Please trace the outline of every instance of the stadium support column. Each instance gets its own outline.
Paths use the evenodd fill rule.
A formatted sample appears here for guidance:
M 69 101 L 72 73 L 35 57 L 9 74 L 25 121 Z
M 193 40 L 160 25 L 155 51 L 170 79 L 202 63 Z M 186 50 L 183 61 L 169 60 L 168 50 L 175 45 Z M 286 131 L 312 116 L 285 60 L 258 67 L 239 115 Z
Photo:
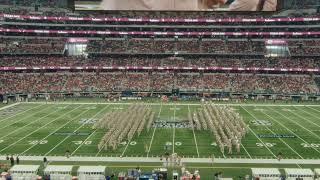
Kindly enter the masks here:
M 202 53 L 203 52 L 202 47 L 203 49 L 202 42 L 202 37 L 200 35 L 198 38 L 199 47 L 199 51 Z
M 35 5 L 34 6 L 35 12 L 38 12 L 39 10 L 40 5 L 38 1 L 39 0 L 34 1 Z
M 176 36 L 174 38 L 174 52 L 177 52 L 178 50 L 178 44 L 179 38 L 180 37 Z

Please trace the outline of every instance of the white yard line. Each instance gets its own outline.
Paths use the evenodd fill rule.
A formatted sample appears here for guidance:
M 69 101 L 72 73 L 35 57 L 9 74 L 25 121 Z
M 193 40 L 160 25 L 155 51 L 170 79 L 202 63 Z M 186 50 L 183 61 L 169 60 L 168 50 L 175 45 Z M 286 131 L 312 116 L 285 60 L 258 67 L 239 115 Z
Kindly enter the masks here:
M 55 133 L 59 130 L 61 129 L 68 124 L 83 114 L 89 111 L 90 109 L 83 111 L 79 114 L 75 116 L 69 120 L 66 122 L 68 123 L 66 123 L 61 126 L 60 126 L 48 135 L 40 140 L 38 141 L 42 141 L 46 139 L 50 136 Z M 27 152 L 38 144 L 35 144 L 29 147 L 29 148 L 25 150 L 21 153 L 19 154 L 23 154 Z M 80 106 L 79 107 L 72 110 L 67 113 L 68 115 L 71 111 L 75 111 L 74 110 L 79 108 Z
M 149 155 L 153 141 L 154 137 L 157 127 L 156 125 L 154 128 L 154 129 L 151 139 L 150 143 L 148 148 L 147 157 L 149 157 Z M 162 109 L 162 103 L 161 103 L 159 111 L 157 118 L 158 118 L 159 120 L 160 116 Z
M 126 151 L 128 147 L 131 142 L 131 140 L 129 140 L 126 145 L 125 148 L 122 153 L 121 156 L 122 158 L 124 155 L 124 154 Z
M 71 156 L 74 155 L 77 150 L 81 148 L 84 143 L 85 142 L 89 140 L 97 131 L 97 129 L 93 131 L 80 145 L 70 154 Z
M 28 126 L 37 122 L 40 120 L 49 116 L 52 114 L 57 113 L 55 112 L 59 111 L 59 109 L 56 110 L 51 112 L 52 113 L 46 114 L 46 115 L 39 118 L 37 118 L 29 123 L 21 127 L 16 129 L 13 131 L 12 131 L 9 133 L 3 136 L 1 136 L 1 140 L 2 139 L 16 132 L 21 130 L 22 129 L 23 129 Z M 34 113 L 27 117 L 30 117 L 39 112 L 36 112 Z M 42 111 L 45 109 L 50 108 L 48 107 L 52 108 L 49 106 L 41 110 Z M 7 127 L 9 126 L 4 126 Z M 1 129 L 3 129 L 2 127 Z
M 17 105 L 21 103 L 12 103 L 14 104 L 7 105 L 3 107 L 0 108 L 0 111 L 6 109 Z
M 12 123 L 5 126 L 1 126 L 0 130 L 4 129 L 14 124 L 22 121 L 33 116 L 37 113 L 41 112 L 49 108 L 51 106 L 47 106 L 49 107 L 46 107 L 34 113 L 27 115 L 29 116 L 24 116 L 24 117 L 17 121 L 13 121 Z M 41 106 L 40 104 L 39 106 L 35 106 L 37 107 Z
M 317 119 L 320 119 L 320 117 L 319 117 L 315 115 L 314 114 L 302 109 L 297 109 L 297 108 L 295 109 L 300 110 L 304 112 Z M 317 125 L 318 127 L 320 126 L 318 125 Z M 320 112 L 320 111 L 319 110 L 319 112 Z
M 320 112 L 320 111 L 310 106 L 304 106 L 315 111 Z
M 192 129 L 195 143 L 196 147 L 197 154 L 198 158 L 200 157 L 198 147 L 197 140 L 195 135 L 194 128 L 193 124 L 191 124 Z M 190 106 L 188 106 L 188 110 L 189 114 L 191 113 L 190 110 Z
M 104 148 L 104 145 L 103 148 L 100 149 L 95 155 L 96 158 Z
M 315 123 L 312 121 L 308 119 L 303 117 L 297 113 L 290 111 L 288 112 L 291 113 L 297 116 L 298 116 L 303 119 L 316 126 L 320 128 L 320 125 L 316 123 Z M 302 109 L 299 109 L 300 112 L 300 110 L 310 115 L 311 114 L 307 112 Z
M 298 164 L 297 163 L 295 164 L 299 167 L 298 168 L 302 169 L 302 167 Z
M 131 142 L 131 140 L 128 140 L 127 144 L 126 144 L 125 148 L 122 153 L 121 156 L 122 157 L 123 157 L 128 147 Z
M 104 148 L 101 148 L 95 155 L 96 158 Z M 110 104 L 113 105 L 122 105 L 121 108 L 123 108 L 123 104 Z M 111 108 L 114 109 L 114 107 Z M 129 144 L 129 143 L 128 142 L 128 144 Z
M 44 127 L 45 127 L 49 124 L 57 120 L 58 119 L 59 119 L 63 116 L 79 108 L 80 106 L 76 108 L 75 108 L 72 110 L 65 113 L 64 113 L 51 121 L 40 127 L 30 133 L 26 135 L 20 139 L 17 140 L 13 143 L 0 150 L 0 152 L 1 152 L 16 144 L 21 141 L 35 132 L 36 132 L 43 128 Z
M 60 145 L 64 142 L 70 137 L 72 136 L 70 135 L 67 136 L 57 144 L 50 150 L 44 155 L 46 156 L 50 153 Z M 92 116 L 90 119 L 92 119 L 96 117 L 98 115 L 108 107 L 111 105 L 109 105 L 103 108 Z M 78 128 L 73 131 L 73 133 L 77 132 L 79 130 L 84 126 L 86 125 L 84 124 L 82 124 L 82 125 L 78 127 Z M 77 117 L 84 113 L 84 112 L 88 112 L 90 110 L 86 110 L 88 111 L 85 111 L 77 116 L 75 117 Z M 44 140 L 50 137 L 50 135 L 48 136 L 47 137 L 42 140 Z M 69 123 L 74 120 L 75 119 L 77 118 L 74 118 L 73 120 L 69 121 Z M 62 127 L 58 129 L 64 128 Z M 85 141 L 82 142 L 82 143 L 83 144 Z
M 39 105 L 38 105 L 34 107 L 30 108 L 20 112 L 8 117 L 4 118 L 5 119 L 0 120 L 0 123 L 6 120 L 21 114 L 27 112 L 43 105 L 41 104 Z M 13 104 L 8 106 L 6 106 L 0 109 L 1 110 L 6 109 L 12 107 L 16 105 L 18 105 L 18 103 Z
M 251 155 L 249 153 L 245 147 L 244 147 L 242 143 L 241 144 L 241 145 L 249 157 L 251 159 L 252 159 Z
M 225 154 L 226 153 L 222 152 L 223 157 L 226 158 Z
M 95 157 L 97 157 L 103 149 L 102 147 L 95 155 Z
M 299 126 L 307 131 L 311 134 L 315 136 L 313 137 L 318 137 L 316 138 L 320 139 L 320 136 L 319 136 L 313 132 L 311 131 L 307 128 L 306 128 L 300 124 L 293 120 L 292 120 L 286 116 L 285 116 L 281 113 L 276 110 L 273 109 L 271 110 L 277 113 L 285 118 Z M 295 115 L 300 117 L 301 118 L 307 120 L 305 118 L 295 113 L 292 113 Z
M 288 144 L 284 140 L 280 138 L 275 138 L 279 140 L 284 144 L 292 151 L 302 159 L 304 159 L 301 155 Z M 269 128 L 270 127 L 265 126 L 266 130 L 267 128 L 269 132 L 270 131 L 273 135 L 276 135 L 276 133 Z M 251 113 L 246 109 L 244 107 L 243 109 L 248 112 L 251 116 L 255 118 L 255 120 L 258 120 L 258 118 L 257 118 Z M 261 111 L 264 115 L 268 116 L 268 117 L 273 119 L 272 117 L 262 111 Z
M 303 110 L 301 111 L 303 111 L 318 119 L 320 119 L 320 117 L 318 117 L 318 116 L 313 113 L 315 112 L 309 112 L 305 110 Z M 317 111 L 319 114 L 320 111 L 311 107 L 305 106 L 307 108 L 312 110 L 313 111 Z M 295 107 L 297 110 L 301 110 L 301 109 L 298 109 Z
M 255 132 L 249 127 L 249 129 L 255 136 L 264 146 L 277 160 L 277 156 L 270 150 L 268 146 L 266 146 L 266 144 L 260 139 L 262 138 L 259 138 Z M 241 108 L 245 110 L 245 111 L 249 113 L 249 115 L 251 115 L 248 111 L 241 106 L 240 105 Z
M 262 138 L 259 138 L 255 132 L 249 127 L 249 129 L 255 136 L 264 146 L 276 159 L 278 157 L 267 147 L 269 146 L 265 146 L 267 145 L 260 139 Z
M 176 152 L 174 151 L 175 149 L 175 125 L 174 123 L 173 130 L 173 138 L 172 149 L 172 153 Z M 173 121 L 175 122 L 175 118 L 176 108 L 176 104 L 174 107 Z
M 290 129 L 288 128 L 277 120 L 271 116 L 265 113 L 263 114 L 265 114 L 271 118 L 276 122 L 286 129 L 297 137 L 305 143 L 309 144 L 311 143 L 309 143 L 294 132 Z M 280 113 L 278 113 L 278 112 L 274 110 L 269 108 L 270 110 L 275 112 L 282 116 L 291 121 L 290 119 Z M 320 153 L 320 151 L 313 147 L 310 147 L 313 149 L 319 153 Z

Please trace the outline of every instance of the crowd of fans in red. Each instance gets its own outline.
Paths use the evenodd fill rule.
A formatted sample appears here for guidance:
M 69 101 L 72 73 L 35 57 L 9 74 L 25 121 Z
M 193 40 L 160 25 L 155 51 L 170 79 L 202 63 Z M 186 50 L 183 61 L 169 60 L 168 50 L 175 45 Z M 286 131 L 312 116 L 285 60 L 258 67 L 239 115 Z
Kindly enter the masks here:
M 23 53 L 35 53 L 39 54 L 43 53 L 47 54 L 54 53 L 62 54 L 64 49 L 65 44 L 65 40 L 61 39 L 11 39 L 1 38 L 0 41 L 0 53 L 25 54 Z
M 101 73 L 102 74 L 90 73 L 72 73 L 50 73 L 46 74 L 30 73 L 2 73 L 0 77 L 1 88 L 0 92 L 27 92 L 68 91 L 121 91 L 125 90 L 142 91 L 169 91 L 173 88 L 178 88 L 190 90 L 205 89 L 212 89 L 236 92 L 251 92 L 255 91 L 285 93 L 317 93 L 319 90 L 313 77 L 309 76 L 301 76 L 240 74 L 202 74 L 198 72 L 194 73 L 160 72 L 135 73 L 131 72 Z M 230 57 L 194 57 L 190 56 L 184 57 L 114 57 L 70 57 L 43 55 L 45 56 L 5 56 L 0 59 L 1 67 L 10 67 L 22 66 L 26 67 L 39 66 L 141 66 L 164 67 L 168 66 L 183 67 L 235 67 L 288 68 L 319 68 L 320 65 L 318 60 L 314 58 L 297 58 L 257 59 Z M 224 40 L 208 41 L 205 40 L 181 41 L 148 40 L 131 39 L 127 41 L 91 41 L 87 50 L 89 52 L 129 52 L 134 53 L 155 52 L 162 53 L 176 51 L 193 53 L 202 52 L 220 52 L 229 54 L 238 52 L 247 53 L 254 51 L 264 52 L 262 47 L 265 43 L 261 41 L 228 41 Z M 65 39 L 2 39 L 0 46 L 0 53 L 62 53 L 64 47 Z M 303 47 L 311 47 L 312 52 L 318 53 L 319 41 L 311 40 L 312 41 L 295 42 L 289 41 L 289 46 L 296 52 L 306 53 Z
M 130 71 L 102 72 L 74 72 L 70 71 L 56 72 L 10 72 L 0 72 L 0 93 L 31 92 L 49 92 L 94 91 L 123 91 L 127 90 L 138 91 L 170 91 L 174 88 L 179 88 L 183 90 L 220 90 L 236 92 L 304 93 L 318 93 L 320 89 L 317 85 L 318 79 L 311 75 L 256 74 L 252 73 L 246 74 L 201 72 L 157 71 L 151 72 L 147 71 L 139 72 Z M 156 66 L 164 67 L 166 66 L 187 67 L 246 67 L 279 68 L 319 68 L 320 64 L 317 59 L 303 57 L 272 59 L 267 58 L 261 59 L 240 58 L 236 56 L 232 57 L 183 57 L 174 58 L 162 57 L 109 57 L 68 57 L 43 55 L 45 56 L 5 56 L 0 58 L 0 67 L 43 66 Z M 87 53 L 168 53 L 203 53 L 234 54 L 262 54 L 266 52 L 264 39 L 257 41 L 253 39 L 219 39 L 215 37 L 208 39 L 200 37 L 191 39 L 169 38 L 163 39 L 151 37 L 140 39 L 122 37 L 122 40 L 90 40 L 87 49 Z M 73 13 L 63 10 L 52 11 L 43 9 L 39 12 L 32 12 L 28 9 L 14 7 L 11 0 L 2 0 L 0 4 L 8 4 L 14 8 L 3 9 L 3 13 L 18 14 L 34 14 L 42 16 L 69 16 L 92 17 L 129 17 L 137 18 L 141 17 L 156 18 L 226 18 L 226 14 L 222 13 L 199 12 L 195 13 L 189 12 L 162 12 L 156 13 L 134 12 L 107 12 Z M 22 54 L 26 53 L 63 54 L 65 47 L 66 39 L 2 39 L 0 41 L 0 54 Z M 316 40 L 292 41 L 288 40 L 288 45 L 291 55 L 318 55 L 320 51 L 320 41 Z M 86 24 L 102 24 L 106 22 L 70 21 L 58 21 L 14 19 L 6 19 L 6 22 L 43 23 L 49 22 L 53 24 L 58 23 L 67 24 L 71 23 Z M 231 14 L 228 18 L 249 18 L 271 17 L 267 14 L 253 14 L 249 16 L 241 14 Z M 40 0 L 41 7 L 57 7 L 59 0 L 52 0 L 48 1 Z M 296 25 L 305 25 L 309 22 L 274 22 L 267 25 L 284 25 L 292 23 Z M 20 0 L 18 5 L 26 6 L 35 5 L 32 0 Z M 235 22 L 227 25 L 246 25 L 248 24 Z M 249 25 L 260 25 L 265 23 L 249 22 Z M 184 25 L 190 23 L 175 23 L 175 25 Z M 21 24 L 12 25 L 21 28 Z M 136 24 L 153 24 L 141 22 Z M 115 24 L 127 24 L 118 22 Z M 171 23 L 160 23 L 166 25 Z
M 157 39 L 153 40 L 142 40 L 132 39 L 134 40 L 124 41 L 107 40 L 103 41 L 91 41 L 88 47 L 87 51 L 90 53 L 97 53 L 95 52 L 104 53 L 118 53 L 122 52 L 141 53 L 160 53 L 173 52 L 196 53 L 207 53 L 230 54 L 230 53 L 237 54 L 261 54 L 266 51 L 265 44 L 264 40 L 258 41 L 254 41 L 246 39 L 234 40 L 222 40 L 218 39 L 212 40 L 207 39 L 201 40 L 192 39 L 186 40 L 180 40 L 178 41 L 173 39 L 170 41 L 166 41 Z M 291 55 L 304 55 L 306 52 L 310 55 L 319 55 L 320 49 L 320 41 L 316 40 L 311 40 L 307 41 L 297 41 L 289 42 L 289 48 Z
M 135 91 L 170 91 L 174 88 L 179 88 L 182 90 L 220 90 L 236 92 L 256 92 L 279 93 L 317 93 L 319 90 L 312 76 L 304 75 L 267 75 L 245 74 L 214 74 L 184 73 L 164 72 L 142 73 L 127 72 L 105 73 L 98 73 L 82 72 L 74 73 L 66 72 L 64 73 L 0 73 L 0 92 L 12 93 L 19 92 L 29 93 L 40 92 L 62 92 L 85 91 L 124 91 L 128 90 Z
M 232 40 L 229 41 L 216 39 L 212 40 L 207 39 L 201 40 L 192 39 L 186 40 L 180 40 L 178 41 L 174 39 L 168 40 L 154 39 L 148 40 L 132 39 L 130 40 L 93 40 L 89 42 L 86 52 L 91 53 L 171 53 L 175 52 L 186 53 L 206 53 L 229 54 L 263 54 L 266 50 L 264 41 L 253 41 L 245 39 L 241 39 L 236 41 Z M 65 48 L 66 39 L 6 39 L 2 38 L 0 44 L 0 53 L 58 53 L 62 54 Z M 288 41 L 290 45 L 288 45 L 291 55 L 319 55 L 320 49 L 320 41 L 316 40 L 306 40 L 304 41 Z
M 41 7 L 53 8 L 53 7 L 57 8 L 58 7 L 62 7 L 64 5 L 66 9 L 67 7 L 67 2 L 63 3 L 64 0 L 36 0 L 38 1 L 30 0 L 2 0 L 0 1 L 1 5 L 18 6 L 23 6 L 25 7 L 39 5 Z
M 158 67 L 222 67 L 245 68 L 250 68 L 254 67 L 263 68 L 308 68 L 315 69 L 320 68 L 320 61 L 315 58 L 307 58 L 303 57 L 299 58 L 272 58 L 254 59 L 244 58 L 210 57 L 171 57 L 167 58 L 155 57 L 94 57 L 86 58 L 81 56 L 79 57 L 56 57 L 47 55 L 45 56 L 7 56 L 0 58 L 0 67 L 28 67 L 51 66 L 61 67 L 62 66 L 71 66 L 69 67 L 78 66 L 113 66 Z

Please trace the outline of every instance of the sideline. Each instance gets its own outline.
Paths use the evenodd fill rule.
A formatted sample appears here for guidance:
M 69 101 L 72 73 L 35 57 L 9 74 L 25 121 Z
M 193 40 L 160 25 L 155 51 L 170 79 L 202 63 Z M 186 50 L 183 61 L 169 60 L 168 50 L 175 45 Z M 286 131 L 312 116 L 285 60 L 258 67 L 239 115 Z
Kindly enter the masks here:
M 122 163 L 126 162 L 139 163 L 164 163 L 160 159 L 160 157 L 148 157 L 150 158 L 144 157 L 83 157 L 75 156 L 68 158 L 64 156 L 46 156 L 47 160 L 53 162 L 115 162 Z M 303 165 L 320 165 L 320 159 L 284 159 L 280 160 L 274 159 L 250 159 L 246 158 L 242 159 L 238 158 L 215 158 L 213 163 L 230 164 L 282 164 L 291 165 L 289 164 L 296 165 L 296 164 Z M 212 164 L 212 158 L 182 158 L 181 163 L 199 163 Z M 44 156 L 19 156 L 21 160 L 28 161 L 43 161 Z M 0 160 L 6 160 L 6 156 L 0 156 Z

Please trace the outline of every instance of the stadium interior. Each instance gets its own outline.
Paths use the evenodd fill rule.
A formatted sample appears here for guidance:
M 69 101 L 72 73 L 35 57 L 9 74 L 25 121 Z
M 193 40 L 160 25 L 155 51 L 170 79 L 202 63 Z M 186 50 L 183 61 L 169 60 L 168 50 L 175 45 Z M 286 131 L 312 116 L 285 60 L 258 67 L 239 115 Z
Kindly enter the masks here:
M 188 11 L 138 10 L 88 10 L 101 2 L 65 0 L 0 0 L 0 103 L 0 154 L 0 170 L 2 179 L 77 179 L 81 180 L 124 179 L 202 179 L 206 180 L 217 179 L 320 179 L 320 15 L 320 0 L 278 0 L 275 11 L 243 10 L 228 11 L 225 4 L 219 11 L 211 10 Z M 238 3 L 251 0 L 231 0 L 230 9 Z M 83 4 L 89 4 L 86 10 L 75 9 L 77 2 L 83 9 Z M 211 3 L 222 0 L 200 0 L 215 8 Z M 273 0 L 256 0 L 265 3 Z

